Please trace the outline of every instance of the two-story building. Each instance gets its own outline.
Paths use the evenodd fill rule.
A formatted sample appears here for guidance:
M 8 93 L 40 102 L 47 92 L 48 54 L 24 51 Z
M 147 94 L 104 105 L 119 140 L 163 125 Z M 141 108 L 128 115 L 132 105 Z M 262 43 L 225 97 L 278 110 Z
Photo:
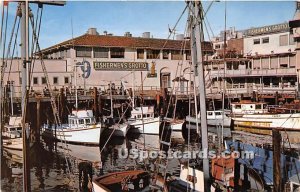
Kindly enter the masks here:
M 170 89 L 176 82 L 179 92 L 186 93 L 188 84 L 186 82 L 186 78 L 175 78 L 185 76 L 184 71 L 189 71 L 190 63 L 190 46 L 189 39 L 179 35 L 177 40 L 161 39 L 151 38 L 149 32 L 145 32 L 142 37 L 134 37 L 127 31 L 124 36 L 116 36 L 107 33 L 99 35 L 95 28 L 90 28 L 87 33 L 81 36 L 65 41 L 42 50 L 40 53 L 36 53 L 31 81 L 34 90 L 41 90 L 45 88 L 47 80 L 44 71 L 42 70 L 40 57 L 43 57 L 43 61 L 45 65 L 49 81 L 52 86 L 56 88 L 65 87 L 74 87 L 76 81 L 77 87 L 88 89 L 92 87 L 96 87 L 102 90 L 108 89 L 108 84 L 112 83 L 116 88 L 133 88 L 140 91 L 143 84 L 143 90 L 156 92 L 164 88 Z M 16 59 L 13 62 L 10 73 L 6 73 L 6 78 L 5 82 L 8 81 L 8 74 L 10 74 L 9 81 L 13 82 L 15 88 L 15 92 L 18 92 L 20 85 L 20 71 L 21 61 Z M 211 43 L 205 41 L 202 45 L 204 55 L 213 55 Z

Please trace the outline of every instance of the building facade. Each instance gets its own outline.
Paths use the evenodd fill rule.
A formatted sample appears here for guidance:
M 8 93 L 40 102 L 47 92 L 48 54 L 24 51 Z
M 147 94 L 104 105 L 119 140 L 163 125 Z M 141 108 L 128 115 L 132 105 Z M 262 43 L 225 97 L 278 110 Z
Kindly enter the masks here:
M 115 36 L 106 33 L 101 36 L 94 28 L 90 28 L 86 34 L 63 42 L 45 49 L 35 55 L 34 65 L 31 80 L 31 84 L 34 90 L 39 91 L 45 89 L 47 80 L 46 75 L 53 89 L 58 89 L 62 87 L 74 88 L 76 83 L 78 88 L 82 88 L 89 89 L 93 87 L 97 87 L 101 90 L 109 89 L 111 83 L 116 89 L 127 88 L 133 88 L 136 90 L 142 90 L 155 93 L 160 91 L 165 88 L 170 90 L 175 84 L 179 92 L 183 94 L 187 93 L 188 84 L 186 80 L 190 65 L 190 59 L 191 55 L 189 39 L 185 39 L 180 35 L 178 40 L 171 40 L 150 38 L 150 32 L 145 32 L 142 37 L 134 37 L 127 31 L 124 36 Z M 6 73 L 5 82 L 9 81 L 14 85 L 15 93 L 20 92 L 20 72 L 21 60 L 7 61 L 13 64 L 10 73 Z M 204 58 L 213 53 L 211 43 L 206 42 L 202 44 Z M 48 75 L 45 74 L 41 65 L 41 56 Z
M 296 56 L 296 45 L 293 36 L 290 32 L 290 28 L 288 22 L 279 24 L 243 30 L 242 38 L 232 38 L 226 41 L 227 45 L 225 51 L 222 49 L 217 50 L 219 57 L 215 58 L 213 57 L 208 61 L 206 63 L 206 72 L 209 74 L 207 92 L 213 97 L 220 97 L 221 92 L 225 91 L 228 96 L 234 98 L 244 96 L 253 96 L 253 92 L 260 94 L 264 97 L 274 97 L 274 94 L 277 92 L 287 98 L 296 97 L 298 90 L 298 68 Z

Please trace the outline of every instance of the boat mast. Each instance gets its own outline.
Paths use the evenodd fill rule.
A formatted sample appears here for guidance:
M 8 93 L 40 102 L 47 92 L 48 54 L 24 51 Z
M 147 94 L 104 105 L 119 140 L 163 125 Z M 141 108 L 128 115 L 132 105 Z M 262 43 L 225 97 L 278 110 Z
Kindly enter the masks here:
M 21 69 L 22 81 L 21 91 L 22 95 L 21 101 L 22 111 L 22 127 L 23 149 L 23 191 L 30 191 L 30 177 L 28 164 L 27 151 L 27 136 L 26 132 L 27 127 L 25 123 L 26 117 L 26 99 L 28 91 L 28 84 L 27 80 L 29 69 L 28 63 L 29 59 L 28 50 L 28 34 L 29 9 L 28 11 L 29 5 L 29 1 L 24 1 L 26 2 L 21 2 L 22 15 L 21 20 L 21 55 L 22 65 Z
M 205 82 L 204 75 L 203 64 L 203 60 L 201 44 L 204 40 L 203 29 L 203 14 L 202 5 L 200 1 L 193 1 L 195 2 L 190 2 L 192 6 L 192 10 L 195 12 L 191 12 L 191 30 L 190 28 L 191 34 L 192 58 L 192 63 L 194 67 L 194 76 L 198 76 L 199 86 L 200 113 L 201 130 L 202 150 L 208 151 L 208 140 L 207 125 L 206 102 Z M 204 185 L 205 192 L 210 189 L 209 181 L 210 177 L 209 168 L 209 162 L 208 158 L 203 158 Z
M 12 80 L 10 83 L 10 90 L 11 104 L 11 115 L 13 116 L 14 115 L 13 102 L 13 95 L 12 88 L 13 90 Z
M 110 80 L 110 102 L 111 112 L 110 117 L 113 118 L 113 104 L 112 91 L 112 83 Z
M 77 70 L 78 64 L 79 64 L 81 63 L 76 63 L 75 68 L 75 86 L 74 84 L 75 88 L 75 106 L 76 112 L 78 109 L 78 98 L 77 83 Z
M 133 79 L 132 77 L 133 84 L 131 85 L 133 85 L 132 92 L 132 108 L 135 108 L 135 71 L 134 70 L 132 71 L 133 75 Z

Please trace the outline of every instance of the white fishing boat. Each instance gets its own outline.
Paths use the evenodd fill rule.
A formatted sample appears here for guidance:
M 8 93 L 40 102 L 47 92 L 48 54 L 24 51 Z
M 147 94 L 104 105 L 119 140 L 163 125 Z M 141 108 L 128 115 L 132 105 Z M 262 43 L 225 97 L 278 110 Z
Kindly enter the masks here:
M 22 154 L 23 145 L 22 136 L 22 127 L 21 120 L 22 122 L 22 117 L 18 116 L 11 116 L 9 120 L 9 123 L 4 125 L 4 130 L 2 131 L 3 141 L 3 148 L 9 152 L 13 153 L 15 151 L 21 151 Z
M 142 106 L 144 107 L 139 107 L 133 108 L 133 110 L 131 112 L 131 116 L 128 120 L 128 125 L 129 123 L 130 129 L 134 132 L 138 132 L 142 134 L 152 134 L 157 135 L 159 134 L 160 118 L 158 117 L 154 117 L 154 106 Z
M 96 123 L 92 110 L 79 110 L 77 111 L 72 111 L 72 115 L 68 115 L 68 124 L 64 124 L 61 126 L 57 126 L 55 129 L 55 125 L 50 126 L 49 124 L 45 124 L 43 127 L 43 133 L 45 136 L 54 138 L 59 140 L 62 141 L 79 144 L 84 144 L 99 145 L 100 135 L 103 130 L 101 123 Z
M 223 124 L 223 132 L 225 137 L 231 135 L 231 127 L 232 119 L 230 115 L 230 112 L 219 110 L 215 111 L 207 111 L 207 121 L 208 131 L 214 133 L 218 134 L 218 133 L 222 127 Z M 200 113 L 198 113 L 197 118 L 192 116 L 186 116 L 185 123 L 186 128 L 188 128 L 191 130 L 196 130 L 197 126 L 196 125 L 197 121 L 200 128 Z
M 299 139 L 296 139 L 299 137 L 300 125 L 300 113 L 288 113 L 284 112 L 282 113 L 278 113 L 268 112 L 267 104 L 262 102 L 247 102 L 242 102 L 232 104 L 232 113 L 234 124 L 234 130 L 247 132 L 259 134 L 271 135 L 272 128 L 278 129 L 287 133 L 291 141 L 299 142 Z

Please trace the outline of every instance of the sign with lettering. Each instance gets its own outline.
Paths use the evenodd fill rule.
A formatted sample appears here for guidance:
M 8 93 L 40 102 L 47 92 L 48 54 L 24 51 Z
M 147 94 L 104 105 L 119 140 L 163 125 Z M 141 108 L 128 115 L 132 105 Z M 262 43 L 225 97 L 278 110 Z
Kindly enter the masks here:
M 114 71 L 148 71 L 148 63 L 144 62 L 104 62 L 94 61 L 94 68 L 95 70 Z
M 287 23 L 284 23 L 280 24 L 267 26 L 256 28 L 249 29 L 247 30 L 245 35 L 247 36 L 251 36 L 265 34 L 272 33 L 276 32 L 289 31 L 289 24 Z

